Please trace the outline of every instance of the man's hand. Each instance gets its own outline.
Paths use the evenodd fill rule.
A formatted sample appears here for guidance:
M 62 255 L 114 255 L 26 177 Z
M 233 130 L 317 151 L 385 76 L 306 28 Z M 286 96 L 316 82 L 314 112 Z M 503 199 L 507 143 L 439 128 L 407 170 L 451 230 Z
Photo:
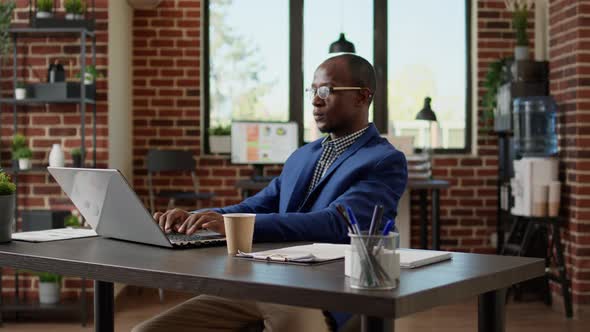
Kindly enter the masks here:
M 163 212 L 156 212 L 153 217 L 160 227 L 165 233 L 169 233 L 173 231 L 190 235 L 200 229 L 208 229 L 219 233 L 223 235 L 225 232 L 223 217 L 221 214 L 211 211 L 205 211 L 193 214 L 180 209 L 174 209 Z

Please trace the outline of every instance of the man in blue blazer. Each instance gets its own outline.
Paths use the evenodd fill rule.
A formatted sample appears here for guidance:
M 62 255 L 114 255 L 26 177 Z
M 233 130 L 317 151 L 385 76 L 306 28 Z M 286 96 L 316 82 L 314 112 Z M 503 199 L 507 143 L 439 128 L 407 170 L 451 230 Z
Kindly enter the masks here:
M 165 232 L 175 231 L 190 234 L 204 227 L 225 234 L 222 213 L 256 213 L 254 241 L 304 241 L 349 243 L 347 227 L 335 208 L 338 204 L 350 207 L 354 212 L 362 229 L 368 229 L 374 206 L 381 203 L 384 207 L 384 219 L 395 219 L 398 202 L 405 189 L 407 180 L 406 158 L 386 140 L 381 138 L 375 126 L 368 122 L 368 110 L 373 98 L 376 85 L 374 68 L 364 59 L 352 54 L 343 54 L 328 59 L 317 68 L 311 88 L 307 89 L 312 100 L 314 119 L 320 131 L 330 135 L 299 148 L 286 161 L 280 176 L 276 178 L 263 190 L 239 204 L 210 210 L 189 212 L 177 209 L 153 215 Z M 138 326 L 135 331 L 157 331 L 162 328 L 175 330 L 175 321 L 182 320 L 181 326 L 190 326 L 191 331 L 210 330 L 214 327 L 227 330 L 238 329 L 252 321 L 263 320 L 267 331 L 323 331 L 334 329 L 334 322 L 341 323 L 338 314 L 324 316 L 320 310 L 263 303 L 232 300 L 202 295 Z

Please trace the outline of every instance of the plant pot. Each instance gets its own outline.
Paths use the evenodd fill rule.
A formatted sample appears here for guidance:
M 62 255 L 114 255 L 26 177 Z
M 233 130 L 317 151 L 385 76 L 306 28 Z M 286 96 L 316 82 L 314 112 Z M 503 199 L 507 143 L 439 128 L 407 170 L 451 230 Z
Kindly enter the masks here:
M 65 19 L 68 20 L 80 20 L 84 19 L 84 16 L 82 14 L 68 13 L 65 15 Z
M 20 171 L 21 170 L 26 170 L 31 168 L 31 160 L 29 159 L 19 159 L 18 162 Z
M 39 302 L 43 304 L 54 304 L 60 302 L 60 284 L 55 282 L 39 282 Z
M 51 12 L 39 11 L 36 14 L 36 18 L 42 18 L 42 19 L 46 18 L 50 18 L 52 17 L 52 13 Z
M 82 166 L 82 159 L 81 155 L 73 155 L 72 158 L 73 163 L 73 167 L 77 168 L 81 168 Z
M 514 52 L 516 62 L 517 61 L 528 60 L 529 58 L 529 47 L 527 46 L 516 46 Z
M 15 98 L 17 100 L 22 100 L 26 99 L 26 89 L 24 88 L 16 88 L 14 92 Z
M 211 135 L 213 136 L 209 136 L 209 138 L 210 152 L 215 153 L 230 153 L 231 151 L 231 136 L 219 136 Z
M 0 243 L 5 242 L 10 242 L 14 221 L 14 214 L 15 194 L 9 195 L 0 195 Z
M 64 153 L 62 149 L 60 144 L 53 144 L 52 148 L 49 155 L 49 166 L 56 167 L 64 167 L 65 161 Z

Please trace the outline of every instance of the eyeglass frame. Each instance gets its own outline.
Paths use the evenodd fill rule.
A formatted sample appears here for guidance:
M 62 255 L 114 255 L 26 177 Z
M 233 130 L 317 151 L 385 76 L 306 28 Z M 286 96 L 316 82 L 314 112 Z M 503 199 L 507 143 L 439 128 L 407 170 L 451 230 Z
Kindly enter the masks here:
M 348 86 L 342 87 L 333 87 L 325 85 L 317 88 L 310 87 L 305 89 L 305 93 L 308 94 L 308 99 L 309 97 L 311 101 L 317 95 L 320 99 L 325 100 L 329 97 L 332 92 L 337 91 L 349 91 L 356 90 L 360 91 L 365 89 L 369 91 L 370 95 L 372 95 L 372 90 L 366 87 L 352 87 Z M 325 97 L 320 96 L 318 92 L 322 88 L 328 88 L 328 95 Z M 313 94 L 310 93 L 313 92 Z

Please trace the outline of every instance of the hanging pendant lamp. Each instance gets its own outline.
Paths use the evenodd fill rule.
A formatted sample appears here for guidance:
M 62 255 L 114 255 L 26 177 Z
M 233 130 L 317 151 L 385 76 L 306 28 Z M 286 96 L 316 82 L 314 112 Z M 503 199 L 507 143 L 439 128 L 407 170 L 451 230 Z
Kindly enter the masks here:
M 329 48 L 329 53 L 339 53 L 343 52 L 350 53 L 355 53 L 355 49 L 354 44 L 347 40 L 346 41 L 345 35 L 344 33 L 340 33 L 340 35 L 339 39 L 331 44 Z

